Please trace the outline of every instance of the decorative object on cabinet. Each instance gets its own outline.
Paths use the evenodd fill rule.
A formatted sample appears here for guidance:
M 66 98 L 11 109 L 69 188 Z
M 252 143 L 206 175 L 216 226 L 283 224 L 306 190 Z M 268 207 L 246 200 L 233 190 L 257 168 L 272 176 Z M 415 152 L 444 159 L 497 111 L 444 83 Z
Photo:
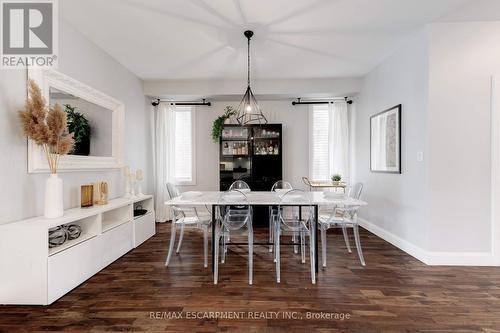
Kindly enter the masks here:
M 131 170 L 129 174 L 130 184 L 130 196 L 131 198 L 135 198 L 136 196 L 135 188 L 136 178 L 136 173 L 132 171 Z
M 255 97 L 250 86 L 250 63 L 250 40 L 253 36 L 254 32 L 250 30 L 244 31 L 244 35 L 247 39 L 247 88 L 245 93 L 237 109 L 237 120 L 240 125 L 255 124 L 267 124 L 267 119 L 262 113 Z
M 48 243 L 49 241 L 49 248 L 60 246 L 66 242 L 67 238 L 67 234 L 63 227 L 61 226 L 60 226 L 50 229 L 49 230 Z
M 42 96 L 49 106 L 69 104 L 73 107 L 77 107 L 79 112 L 83 114 L 93 126 L 92 131 L 100 134 L 92 137 L 89 156 L 75 155 L 70 154 L 60 161 L 57 169 L 64 171 L 119 169 L 123 166 L 124 138 L 124 104 L 117 100 L 89 86 L 55 70 L 30 67 L 28 71 L 28 78 L 36 82 L 40 88 Z M 33 140 L 28 140 L 28 173 L 40 173 L 49 172 L 50 168 L 44 157 L 44 153 Z
M 75 240 L 81 236 L 82 232 L 82 226 L 75 224 L 71 224 L 67 225 L 63 225 L 50 229 L 48 238 L 49 242 L 49 248 L 57 247 L 63 245 L 66 241 Z
M 76 224 L 70 224 L 72 225 L 63 226 L 64 230 L 65 229 L 67 236 L 67 240 L 73 240 L 77 239 L 81 236 L 82 232 L 82 227 Z
M 391 173 L 401 173 L 401 114 L 402 106 L 400 104 L 370 117 L 370 168 L 372 172 Z
M 107 182 L 99 182 L 95 184 L 94 190 L 95 204 L 100 205 L 104 205 L 108 204 L 108 186 Z
M 131 193 L 130 175 L 130 170 L 129 166 L 125 166 L 123 170 L 123 174 L 125 178 L 125 193 L 124 198 L 130 198 L 131 196 L 130 191 Z
M 143 172 L 141 169 L 137 169 L 139 170 L 136 170 L 136 176 L 135 176 L 137 183 L 137 196 L 141 197 L 145 195 L 142 193 L 142 186 L 141 182 L 142 182 L 144 178 L 143 177 Z
M 45 217 L 50 218 L 55 218 L 63 215 L 63 183 L 57 174 L 60 159 L 62 155 L 66 155 L 72 148 L 74 142 L 72 134 L 67 134 L 67 124 L 66 115 L 59 104 L 49 107 L 44 98 L 38 85 L 32 80 L 28 80 L 28 99 L 26 103 L 25 109 L 19 112 L 24 134 L 36 145 L 43 149 L 51 174 L 46 182 L 45 189 Z
M 84 208 L 92 207 L 94 203 L 94 186 L 90 184 L 91 185 L 82 185 L 81 188 L 81 207 Z
M 235 109 L 231 106 L 226 106 L 224 110 L 225 110 L 224 114 L 215 119 L 212 126 L 212 132 L 211 134 L 213 142 L 216 143 L 218 142 L 222 132 L 225 122 L 231 117 L 236 115 L 236 113 Z
M 45 189 L 44 204 L 44 216 L 47 218 L 55 218 L 63 216 L 64 212 L 63 207 L 63 183 L 62 179 L 58 177 L 57 173 L 51 173 L 49 177 L 46 181 Z
M 68 128 L 70 133 L 73 133 L 74 142 L 74 146 L 70 153 L 70 154 L 75 155 L 80 155 L 87 156 L 90 154 L 90 150 L 91 128 L 88 119 L 80 112 L 76 111 L 77 107 L 75 107 L 69 104 L 64 104 L 67 117 Z
M 134 213 L 134 217 L 138 217 L 146 214 L 149 211 L 146 209 L 144 209 L 142 205 L 138 205 L 134 208 L 133 215 Z

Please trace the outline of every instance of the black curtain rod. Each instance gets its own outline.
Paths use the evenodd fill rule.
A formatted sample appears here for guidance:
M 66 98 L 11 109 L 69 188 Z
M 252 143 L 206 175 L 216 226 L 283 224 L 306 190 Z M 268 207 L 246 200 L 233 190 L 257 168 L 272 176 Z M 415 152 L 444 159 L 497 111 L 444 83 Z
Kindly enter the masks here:
M 206 102 L 206 100 L 202 98 L 202 102 L 182 102 L 168 101 L 164 101 L 162 102 L 167 102 L 171 105 L 188 106 L 211 106 L 211 102 Z M 158 99 L 156 99 L 152 101 L 152 105 L 154 106 L 158 106 L 162 100 Z
M 329 104 L 331 101 L 332 100 L 328 101 L 301 101 L 301 98 L 297 98 L 297 101 L 292 101 L 292 105 L 300 105 L 319 104 Z M 353 101 L 347 97 L 344 97 L 344 99 L 348 105 L 353 103 Z

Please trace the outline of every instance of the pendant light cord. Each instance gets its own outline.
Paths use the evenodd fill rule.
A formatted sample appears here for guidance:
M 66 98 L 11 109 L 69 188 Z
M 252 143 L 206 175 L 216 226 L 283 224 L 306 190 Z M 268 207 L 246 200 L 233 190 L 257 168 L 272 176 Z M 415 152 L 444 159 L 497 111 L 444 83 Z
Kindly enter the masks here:
M 248 37 L 247 57 L 247 82 L 248 88 L 250 85 L 250 37 Z

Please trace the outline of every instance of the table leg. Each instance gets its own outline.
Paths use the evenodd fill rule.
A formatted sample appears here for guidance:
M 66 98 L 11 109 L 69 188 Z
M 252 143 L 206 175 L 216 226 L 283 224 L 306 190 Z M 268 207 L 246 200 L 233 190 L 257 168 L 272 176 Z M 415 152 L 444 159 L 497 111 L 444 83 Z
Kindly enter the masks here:
M 318 227 L 318 205 L 314 205 L 314 224 L 313 228 L 314 236 L 315 256 L 315 270 L 317 274 L 318 272 L 318 266 L 319 268 L 318 261 L 318 237 L 317 233 Z
M 214 271 L 215 261 L 214 262 L 215 252 L 215 222 L 216 224 L 215 216 L 216 216 L 215 212 L 216 208 L 216 205 L 212 205 L 212 225 L 211 242 L 212 252 L 211 250 L 212 268 L 212 272 Z

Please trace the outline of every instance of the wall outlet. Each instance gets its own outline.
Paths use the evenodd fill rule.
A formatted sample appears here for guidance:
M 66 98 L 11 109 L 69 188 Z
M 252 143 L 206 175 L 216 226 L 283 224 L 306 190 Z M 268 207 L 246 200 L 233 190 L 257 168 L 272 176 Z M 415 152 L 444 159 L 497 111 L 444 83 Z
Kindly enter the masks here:
M 422 151 L 418 151 L 417 154 L 417 162 L 423 162 L 424 158 L 424 153 Z

